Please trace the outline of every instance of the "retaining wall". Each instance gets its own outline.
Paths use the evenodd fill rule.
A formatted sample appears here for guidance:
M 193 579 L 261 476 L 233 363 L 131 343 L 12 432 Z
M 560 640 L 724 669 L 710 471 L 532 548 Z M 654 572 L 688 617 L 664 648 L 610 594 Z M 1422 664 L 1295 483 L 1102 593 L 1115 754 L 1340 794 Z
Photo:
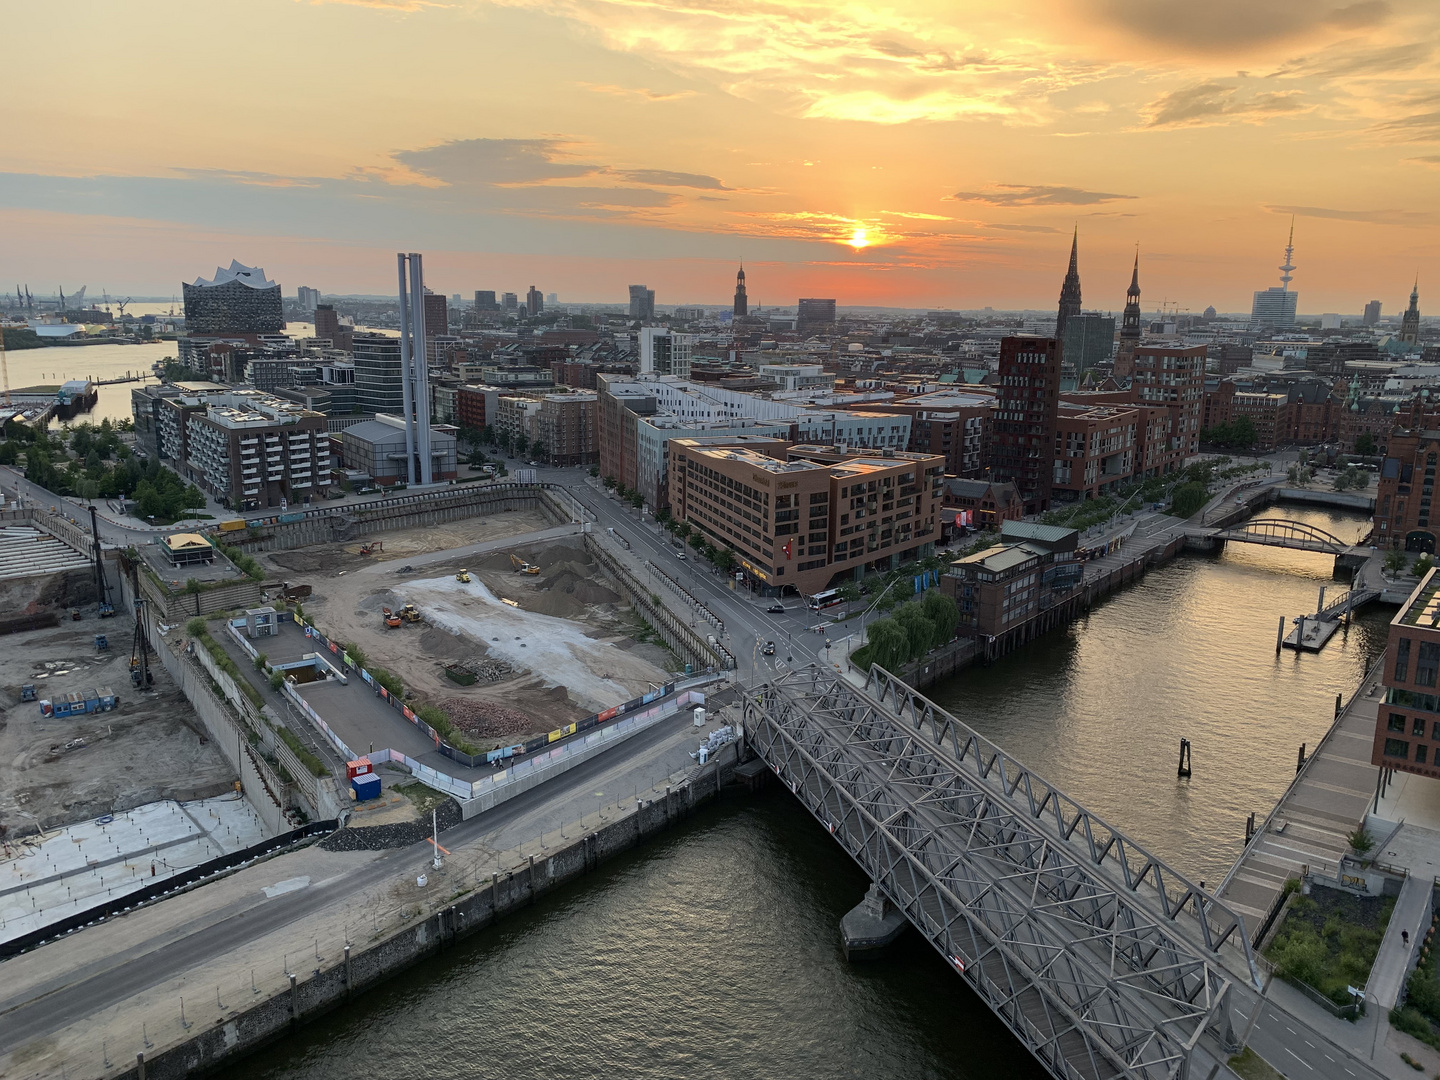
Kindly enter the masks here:
M 469 892 L 412 925 L 372 944 L 352 943 L 332 965 L 305 976 L 292 975 L 289 987 L 178 1045 L 158 1052 L 118 1075 L 116 1080 L 173 1080 L 202 1075 L 285 1036 L 299 1026 L 344 1004 L 353 996 L 438 953 L 512 912 L 530 906 L 541 896 L 585 874 L 685 817 L 732 779 L 742 745 L 737 742 L 722 747 L 706 766 L 694 769 L 685 782 L 655 800 L 645 801 L 617 820 L 577 838 L 542 859 L 533 858 L 521 869 L 494 875 L 488 885 Z

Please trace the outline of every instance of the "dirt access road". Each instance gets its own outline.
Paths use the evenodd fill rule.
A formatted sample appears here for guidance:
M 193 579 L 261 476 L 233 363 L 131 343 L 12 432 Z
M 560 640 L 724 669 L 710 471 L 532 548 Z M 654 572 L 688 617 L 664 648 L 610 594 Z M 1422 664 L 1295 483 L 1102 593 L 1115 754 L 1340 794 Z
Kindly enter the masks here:
M 516 512 L 381 535 L 386 550 L 377 557 L 359 556 L 357 543 L 265 555 L 287 579 L 313 586 L 304 611 L 327 634 L 359 646 L 369 662 L 395 672 L 421 703 L 450 707 L 452 719 L 476 712 L 463 703 L 476 703 L 490 722 L 481 724 L 485 748 L 516 737 L 548 731 L 646 690 L 650 684 L 663 682 L 675 661 L 665 649 L 636 640 L 646 636 L 614 585 L 601 577 L 576 537 L 527 544 L 522 537 L 551 528 L 539 512 Z M 438 599 L 471 605 L 479 601 L 460 595 L 453 575 L 462 565 L 495 596 L 516 601 L 518 615 L 530 613 L 524 633 L 533 644 L 526 651 L 493 649 L 502 615 L 480 606 L 464 613 L 433 611 L 439 620 L 387 630 L 380 609 L 415 602 L 423 610 Z M 398 569 L 412 556 L 508 537 L 517 536 L 516 548 L 428 563 L 412 574 L 390 577 L 384 569 Z M 445 675 L 446 664 L 479 662 L 488 658 L 509 661 L 517 672 L 509 677 L 462 687 Z M 538 575 L 516 573 L 509 552 L 542 568 Z M 364 566 L 370 571 L 359 575 L 350 570 Z M 511 628 L 508 645 L 518 636 Z

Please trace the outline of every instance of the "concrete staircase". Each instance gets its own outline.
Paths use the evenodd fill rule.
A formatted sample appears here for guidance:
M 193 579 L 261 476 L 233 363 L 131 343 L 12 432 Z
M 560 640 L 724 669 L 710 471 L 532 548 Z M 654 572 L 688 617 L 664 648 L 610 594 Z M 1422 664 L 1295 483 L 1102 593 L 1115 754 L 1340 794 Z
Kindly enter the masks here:
M 85 569 L 91 566 L 90 560 L 51 535 L 37 529 L 21 526 L 8 526 L 0 530 L 0 579 L 20 578 L 70 570 Z

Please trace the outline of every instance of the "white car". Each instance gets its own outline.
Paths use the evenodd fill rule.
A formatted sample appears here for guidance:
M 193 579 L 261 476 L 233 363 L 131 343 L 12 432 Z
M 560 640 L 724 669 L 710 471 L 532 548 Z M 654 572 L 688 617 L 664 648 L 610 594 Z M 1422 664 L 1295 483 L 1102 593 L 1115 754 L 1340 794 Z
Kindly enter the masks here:
M 681 551 L 677 551 L 676 554 L 677 559 L 684 560 L 687 558 L 685 552 Z

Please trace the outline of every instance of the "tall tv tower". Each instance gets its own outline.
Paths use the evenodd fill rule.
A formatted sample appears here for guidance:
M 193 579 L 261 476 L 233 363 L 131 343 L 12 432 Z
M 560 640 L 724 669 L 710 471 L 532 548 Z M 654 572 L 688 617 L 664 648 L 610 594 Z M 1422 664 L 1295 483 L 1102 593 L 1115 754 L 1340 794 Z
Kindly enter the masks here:
M 1281 281 L 1283 290 L 1287 291 L 1292 278 L 1291 272 L 1296 268 L 1293 264 L 1293 241 L 1294 217 L 1293 214 L 1285 254 L 1285 263 L 1278 268 L 1282 271 Z

